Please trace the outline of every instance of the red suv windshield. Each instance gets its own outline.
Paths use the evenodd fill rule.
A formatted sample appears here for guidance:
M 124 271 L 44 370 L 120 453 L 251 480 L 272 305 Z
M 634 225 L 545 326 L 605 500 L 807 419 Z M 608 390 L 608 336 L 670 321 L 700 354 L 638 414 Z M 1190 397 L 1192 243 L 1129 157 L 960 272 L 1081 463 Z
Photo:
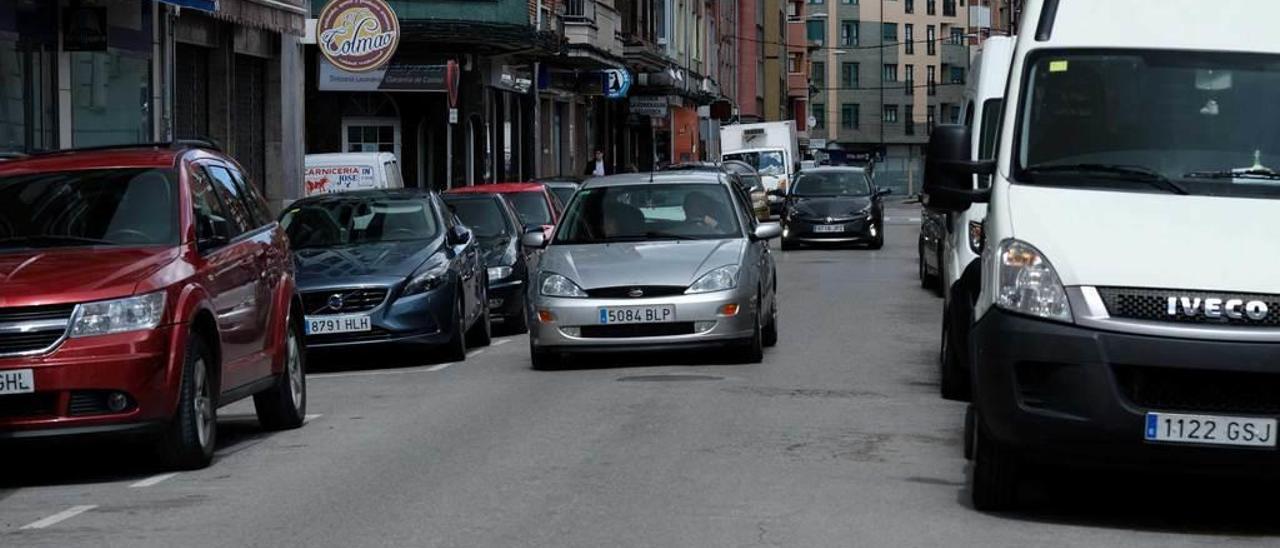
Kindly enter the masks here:
M 127 246 L 177 245 L 176 172 L 168 169 L 105 169 L 94 170 L 28 174 L 0 177 L 0 249 L 104 245 Z

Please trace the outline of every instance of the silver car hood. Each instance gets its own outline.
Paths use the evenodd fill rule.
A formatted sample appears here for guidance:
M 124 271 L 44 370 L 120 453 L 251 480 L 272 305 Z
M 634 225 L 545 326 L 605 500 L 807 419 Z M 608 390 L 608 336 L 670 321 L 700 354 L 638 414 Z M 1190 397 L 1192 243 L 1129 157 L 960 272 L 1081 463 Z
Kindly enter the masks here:
M 708 271 L 726 265 L 740 265 L 746 242 L 743 238 L 722 240 L 666 241 L 578 245 L 554 245 L 546 249 L 540 266 L 543 272 L 554 272 L 568 277 L 584 289 L 633 285 L 687 286 Z

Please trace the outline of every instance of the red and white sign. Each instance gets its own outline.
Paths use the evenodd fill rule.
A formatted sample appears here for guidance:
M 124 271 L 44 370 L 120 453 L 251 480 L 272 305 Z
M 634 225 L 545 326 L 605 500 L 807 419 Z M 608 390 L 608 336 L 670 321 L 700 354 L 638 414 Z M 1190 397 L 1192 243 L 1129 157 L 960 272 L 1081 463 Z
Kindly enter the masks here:
M 331 0 L 321 12 L 317 21 L 317 43 L 322 54 L 330 63 L 345 71 L 358 73 L 379 69 L 389 61 L 397 49 L 400 33 L 398 18 L 393 9 L 384 0 Z
M 304 178 L 305 184 L 304 197 L 308 196 L 373 188 L 377 185 L 373 167 L 365 165 L 348 165 L 346 166 L 322 166 L 310 167 L 306 169 Z

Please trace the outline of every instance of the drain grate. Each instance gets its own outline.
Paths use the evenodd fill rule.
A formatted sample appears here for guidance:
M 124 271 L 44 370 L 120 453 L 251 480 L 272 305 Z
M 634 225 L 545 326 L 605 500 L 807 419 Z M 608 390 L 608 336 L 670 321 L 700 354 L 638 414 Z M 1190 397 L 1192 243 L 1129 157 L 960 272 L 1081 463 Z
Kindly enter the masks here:
M 709 375 L 689 374 L 657 374 L 653 375 L 645 375 L 627 376 L 616 379 L 620 382 L 670 382 L 693 381 L 714 381 L 723 380 L 723 377 Z

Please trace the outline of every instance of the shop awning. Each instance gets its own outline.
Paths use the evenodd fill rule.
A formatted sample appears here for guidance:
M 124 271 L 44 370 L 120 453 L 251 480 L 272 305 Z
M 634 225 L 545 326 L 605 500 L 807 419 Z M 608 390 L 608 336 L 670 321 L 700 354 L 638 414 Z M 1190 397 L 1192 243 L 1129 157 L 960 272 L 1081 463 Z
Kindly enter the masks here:
M 160 0 L 161 2 L 181 7 L 213 12 L 217 10 L 217 0 Z

